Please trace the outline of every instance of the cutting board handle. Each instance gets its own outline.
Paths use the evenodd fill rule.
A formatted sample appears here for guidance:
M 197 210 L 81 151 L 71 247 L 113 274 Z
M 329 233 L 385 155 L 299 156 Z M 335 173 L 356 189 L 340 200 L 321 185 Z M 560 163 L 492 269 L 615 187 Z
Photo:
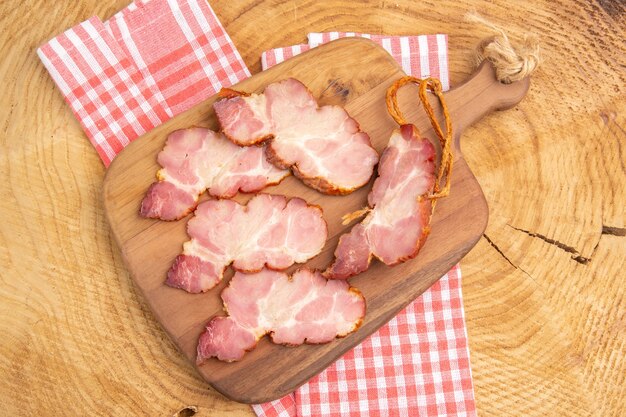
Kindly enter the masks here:
M 500 83 L 496 78 L 494 66 L 489 62 L 485 60 L 472 76 L 463 83 L 444 94 L 451 115 L 454 135 L 454 150 L 460 153 L 460 137 L 466 128 L 493 111 L 510 109 L 518 103 L 525 97 L 530 85 L 530 77 L 510 84 Z

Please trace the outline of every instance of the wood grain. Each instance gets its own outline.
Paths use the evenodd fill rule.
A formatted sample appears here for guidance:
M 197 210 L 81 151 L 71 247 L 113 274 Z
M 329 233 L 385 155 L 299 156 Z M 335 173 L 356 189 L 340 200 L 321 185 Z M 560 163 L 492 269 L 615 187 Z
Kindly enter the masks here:
M 339 29 L 388 34 L 449 33 L 451 83 L 456 86 L 472 72 L 471 50 L 486 32 L 461 20 L 471 7 L 505 26 L 514 39 L 528 32 L 539 34 L 545 60 L 525 100 L 513 110 L 490 116 L 465 132 L 462 151 L 485 193 L 491 215 L 485 236 L 462 262 L 464 299 L 478 412 L 483 416 L 621 416 L 626 408 L 626 297 L 624 293 L 626 180 L 625 155 L 626 18 L 623 2 L 600 0 L 509 2 L 449 0 L 438 1 L 293 1 L 213 0 L 212 5 L 253 73 L 260 70 L 260 53 L 267 48 L 305 42 L 307 32 Z M 104 219 L 101 191 L 105 170 L 35 53 L 35 48 L 55 34 L 95 14 L 105 19 L 127 4 L 128 0 L 39 2 L 10 0 L 0 3 L 0 86 L 0 147 L 1 202 L 0 263 L 2 267 L 0 295 L 0 395 L 6 415 L 171 415 L 190 404 L 198 407 L 197 416 L 252 416 L 249 406 L 230 402 L 206 384 L 164 335 L 140 295 L 136 293 Z
M 417 258 L 392 269 L 377 261 L 365 272 L 350 280 L 366 297 L 367 313 L 363 323 L 357 332 L 328 344 L 288 348 L 263 341 L 240 362 L 227 364 L 213 359 L 198 368 L 201 375 L 216 389 L 233 400 L 248 403 L 266 402 L 286 395 L 324 369 L 346 351 L 391 319 L 394 315 L 428 288 L 465 255 L 480 238 L 487 224 L 488 210 L 479 186 L 464 160 L 458 146 L 462 130 L 493 110 L 511 107 L 523 98 L 529 86 L 528 79 L 508 86 L 497 82 L 492 66 L 486 63 L 464 84 L 445 94 L 450 114 L 454 120 L 455 146 L 451 196 L 439 201 L 431 224 L 432 232 Z M 198 337 L 211 317 L 224 314 L 220 294 L 232 274 L 230 270 L 220 286 L 202 295 L 193 295 L 165 286 L 164 280 L 176 256 L 181 253 L 183 243 L 189 239 L 186 232 L 187 219 L 176 222 L 165 222 L 139 217 L 138 208 L 159 167 L 156 160 L 169 132 L 191 126 L 217 127 L 212 105 L 215 101 L 213 97 L 140 138 L 127 147 L 109 167 L 104 184 L 105 212 L 128 269 L 160 323 L 187 358 L 194 364 Z M 306 84 L 321 105 L 341 104 L 370 136 L 373 146 L 380 154 L 387 145 L 391 132 L 399 127 L 386 112 L 385 91 L 397 80 L 405 75 L 398 64 L 381 47 L 366 39 L 342 39 L 312 50 L 237 84 L 234 88 L 246 92 L 260 92 L 270 83 L 292 76 Z M 329 238 L 321 253 L 303 266 L 324 270 L 332 261 L 339 237 L 353 227 L 340 224 L 342 216 L 366 206 L 370 185 L 346 196 L 326 196 L 309 188 L 292 175 L 276 186 L 266 188 L 264 192 L 301 198 L 322 208 L 328 226 Z M 408 120 L 416 124 L 421 133 L 434 143 L 438 142 L 417 98 L 417 86 L 407 86 L 397 95 L 400 107 Z M 251 195 L 239 195 L 239 201 L 246 201 Z M 256 374 L 254 380 L 246 377 L 252 373 Z M 295 265 L 287 271 L 292 271 L 302 265 Z

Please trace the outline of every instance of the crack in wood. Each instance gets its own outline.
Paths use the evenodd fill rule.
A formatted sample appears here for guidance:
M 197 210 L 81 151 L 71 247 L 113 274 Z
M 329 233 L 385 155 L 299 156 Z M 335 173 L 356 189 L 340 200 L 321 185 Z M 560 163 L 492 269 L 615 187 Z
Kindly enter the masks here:
M 519 268 L 514 264 L 512 262 L 496 244 L 484 233 L 483 232 L 483 236 L 490 245 L 512 266 L 517 269 Z
M 626 228 L 622 228 L 603 225 L 601 234 L 606 235 L 619 236 L 621 237 L 626 236 Z
M 591 257 L 588 258 L 581 255 L 580 252 L 571 246 L 554 239 L 552 239 L 544 235 L 526 230 L 508 224 L 506 225 L 516 230 L 524 233 L 532 237 L 535 237 L 555 246 L 568 253 L 572 254 L 571 259 L 581 264 L 586 265 L 591 261 Z
M 621 16 L 626 9 L 622 1 L 606 0 L 596 0 L 601 9 L 608 14 L 612 18 L 617 18 Z
M 320 96 L 322 95 L 329 89 L 339 82 L 339 79 L 332 79 L 334 80 L 329 80 L 329 83 L 327 87 L 321 92 Z
M 492 247 L 512 266 L 516 269 L 521 271 L 530 278 L 536 283 L 536 280 L 526 271 L 522 268 L 517 265 L 514 264 L 504 253 L 484 232 L 483 235 L 485 239 L 490 245 Z
M 583 265 L 588 265 L 592 259 L 599 244 L 599 240 L 592 251 L 591 256 L 587 257 L 582 256 L 579 251 L 578 251 L 573 247 L 541 234 L 532 232 L 507 224 L 511 228 L 529 235 L 529 236 L 538 238 L 546 242 L 556 246 L 568 253 L 572 254 L 571 258 L 575 261 Z M 615 227 L 602 225 L 601 235 L 609 235 L 623 237 L 621 236 L 626 236 L 626 228 Z

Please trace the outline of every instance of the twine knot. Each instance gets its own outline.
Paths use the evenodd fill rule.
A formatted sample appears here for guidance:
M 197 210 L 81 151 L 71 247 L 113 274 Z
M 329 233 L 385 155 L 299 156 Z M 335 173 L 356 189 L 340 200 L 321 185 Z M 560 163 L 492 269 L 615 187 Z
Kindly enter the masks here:
M 509 84 L 520 80 L 527 77 L 537 68 L 541 61 L 537 38 L 532 35 L 526 35 L 521 46 L 516 49 L 512 45 L 507 35 L 503 29 L 484 18 L 476 12 L 471 12 L 466 14 L 465 19 L 470 22 L 482 24 L 497 33 L 495 35 L 485 39 L 478 45 L 476 53 L 477 64 L 481 63 L 485 59 L 491 62 L 495 67 L 497 79 L 502 83 Z

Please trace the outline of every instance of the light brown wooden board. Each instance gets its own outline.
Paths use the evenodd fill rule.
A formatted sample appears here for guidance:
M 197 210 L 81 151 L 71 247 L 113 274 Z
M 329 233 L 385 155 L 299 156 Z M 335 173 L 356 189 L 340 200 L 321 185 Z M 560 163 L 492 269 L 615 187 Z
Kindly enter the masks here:
M 446 94 L 454 123 L 455 151 L 451 196 L 439 201 L 432 223 L 432 232 L 417 258 L 392 268 L 375 261 L 368 271 L 350 280 L 351 284 L 361 290 L 367 301 L 367 313 L 361 328 L 353 334 L 325 345 L 307 345 L 294 348 L 275 345 L 265 338 L 238 363 L 227 363 L 211 360 L 197 369 L 213 387 L 228 397 L 241 402 L 256 403 L 274 399 L 287 394 L 325 368 L 342 354 L 391 319 L 398 311 L 428 288 L 469 251 L 481 236 L 487 224 L 488 210 L 482 191 L 460 153 L 459 138 L 464 128 L 493 110 L 510 107 L 522 99 L 528 88 L 528 81 L 505 86 L 497 82 L 489 65 L 484 65 L 469 81 Z M 169 131 L 192 126 L 218 127 L 211 107 L 215 97 L 178 116 L 132 143 L 115 159 L 108 171 L 104 185 L 104 204 L 109 222 L 128 269 L 164 329 L 188 359 L 194 363 L 198 337 L 207 321 L 214 315 L 223 314 L 220 293 L 232 275 L 230 268 L 223 283 L 205 294 L 195 295 L 167 287 L 164 282 L 168 270 L 187 237 L 185 229 L 188 218 L 173 223 L 141 218 L 138 213 L 140 203 L 157 170 L 156 155 L 162 148 Z M 385 90 L 404 74 L 395 61 L 380 47 L 364 39 L 343 39 L 315 49 L 244 81 L 234 87 L 243 91 L 260 92 L 268 83 L 293 76 L 305 83 L 322 104 L 341 104 L 358 121 L 379 153 L 385 148 L 391 132 L 397 126 L 385 111 Z M 329 231 L 329 239 L 321 254 L 307 263 L 307 267 L 324 268 L 329 264 L 339 236 L 352 226 L 341 226 L 341 215 L 365 206 L 371 183 L 348 196 L 325 196 L 307 187 L 294 177 L 288 177 L 279 185 L 267 188 L 265 192 L 301 197 L 323 208 Z M 415 123 L 424 136 L 436 139 L 419 104 L 416 86 L 401 89 L 399 96 L 401 107 L 409 120 Z M 250 195 L 238 195 L 237 201 L 246 201 Z

